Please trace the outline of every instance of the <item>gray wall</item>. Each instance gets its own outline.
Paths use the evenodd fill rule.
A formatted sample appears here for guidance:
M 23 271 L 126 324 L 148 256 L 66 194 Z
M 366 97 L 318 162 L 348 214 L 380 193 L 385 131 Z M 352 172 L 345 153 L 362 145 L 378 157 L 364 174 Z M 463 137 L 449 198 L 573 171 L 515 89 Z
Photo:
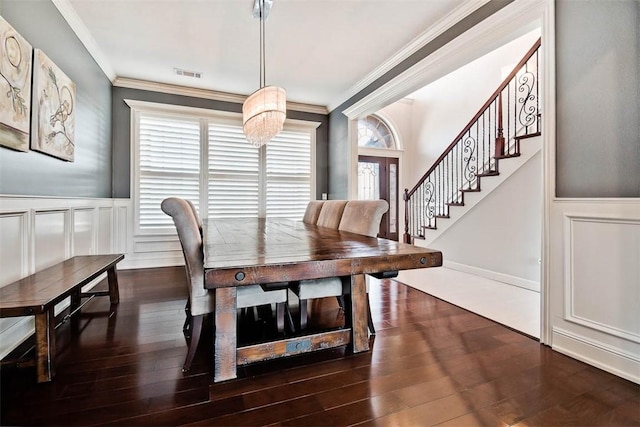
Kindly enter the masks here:
M 342 111 L 359 101 L 411 67 L 430 55 L 438 49 L 512 2 L 514 0 L 492 0 L 450 28 L 369 85 L 345 102 L 330 112 L 329 149 L 329 176 L 328 181 L 330 198 L 337 199 L 348 198 L 348 182 L 350 150 L 348 135 L 348 120 Z
M 219 101 L 133 89 L 113 87 L 113 195 L 117 198 L 130 198 L 130 107 L 123 101 L 126 99 L 203 108 L 215 110 L 242 113 L 242 104 Z M 317 128 L 316 139 L 316 195 L 319 199 L 322 193 L 327 191 L 327 171 L 328 123 L 329 117 L 326 115 L 301 112 L 288 110 L 286 118 L 318 122 L 322 124 Z
M 584 0 L 580 1 L 558 0 L 556 4 L 556 39 L 557 143 L 556 195 L 560 197 L 640 197 L 640 0 Z
M 111 197 L 111 83 L 92 58 L 55 7 L 50 1 L 14 0 L 0 0 L 0 14 L 35 48 L 41 49 L 76 85 L 77 104 L 75 122 L 75 161 L 70 163 L 32 151 L 25 153 L 0 147 L 0 194 L 52 196 L 97 197 Z

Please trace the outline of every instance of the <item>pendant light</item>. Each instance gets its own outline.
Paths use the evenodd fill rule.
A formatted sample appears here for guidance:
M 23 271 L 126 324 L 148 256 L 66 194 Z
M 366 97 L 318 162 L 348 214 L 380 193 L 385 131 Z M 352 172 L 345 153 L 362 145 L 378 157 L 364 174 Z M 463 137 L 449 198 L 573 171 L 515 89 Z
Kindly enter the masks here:
M 260 147 L 268 142 L 282 130 L 286 115 L 286 90 L 276 86 L 266 86 L 265 51 L 265 22 L 271 7 L 273 0 L 255 0 L 254 5 L 253 16 L 260 19 L 260 88 L 248 97 L 243 104 L 243 131 L 248 141 L 256 147 Z

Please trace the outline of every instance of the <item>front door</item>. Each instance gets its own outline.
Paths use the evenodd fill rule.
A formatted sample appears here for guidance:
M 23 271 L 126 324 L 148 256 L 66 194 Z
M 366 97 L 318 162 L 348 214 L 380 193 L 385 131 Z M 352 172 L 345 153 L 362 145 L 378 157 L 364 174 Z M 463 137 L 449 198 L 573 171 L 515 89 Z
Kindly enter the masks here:
M 398 241 L 398 158 L 393 158 L 366 156 L 358 156 L 358 200 L 385 199 L 389 204 L 389 211 L 383 216 L 378 237 L 394 240 Z

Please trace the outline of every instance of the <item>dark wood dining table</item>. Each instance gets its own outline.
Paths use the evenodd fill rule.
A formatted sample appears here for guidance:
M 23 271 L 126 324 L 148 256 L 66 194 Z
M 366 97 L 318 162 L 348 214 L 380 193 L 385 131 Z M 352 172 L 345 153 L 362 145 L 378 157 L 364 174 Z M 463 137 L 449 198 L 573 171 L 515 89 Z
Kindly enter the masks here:
M 204 219 L 203 224 L 205 287 L 215 291 L 214 383 L 236 378 L 238 366 L 295 354 L 347 345 L 355 353 L 369 350 L 365 274 L 390 275 L 400 270 L 442 266 L 442 252 L 385 239 L 371 237 L 308 224 L 298 221 L 279 219 L 243 219 Z M 236 287 L 258 284 L 264 285 L 327 277 L 350 277 L 350 289 L 346 289 L 345 328 L 285 336 L 278 340 L 238 347 L 236 314 Z

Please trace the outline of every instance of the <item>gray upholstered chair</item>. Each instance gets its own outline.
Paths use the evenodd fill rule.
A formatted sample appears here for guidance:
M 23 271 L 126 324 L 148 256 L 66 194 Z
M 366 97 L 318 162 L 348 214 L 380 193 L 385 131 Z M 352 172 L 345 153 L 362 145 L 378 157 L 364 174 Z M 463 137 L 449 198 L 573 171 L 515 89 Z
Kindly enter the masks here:
M 172 218 L 178 234 L 185 260 L 189 298 L 187 304 L 187 319 L 185 331 L 190 338 L 189 347 L 183 368 L 185 372 L 190 369 L 200 338 L 205 315 L 213 312 L 215 299 L 214 292 L 204 288 L 204 266 L 202 224 L 193 204 L 185 200 L 171 197 L 164 200 L 161 205 L 161 209 Z M 287 299 L 287 292 L 285 288 L 266 292 L 258 285 L 237 287 L 237 309 L 270 304 L 276 304 L 278 332 L 284 332 L 284 317 Z
M 324 226 L 341 230 L 373 237 L 377 236 L 382 217 L 388 209 L 388 203 L 384 200 L 357 200 L 351 201 L 326 201 L 319 216 L 317 226 Z M 342 297 L 349 278 L 333 277 L 329 278 L 305 280 L 292 284 L 291 288 L 298 297 L 300 302 L 299 313 L 300 329 L 305 329 L 307 325 L 307 300 L 311 299 L 335 296 L 343 307 L 344 303 Z M 369 306 L 367 304 L 368 314 L 368 322 L 371 333 L 375 335 L 375 331 Z M 368 279 L 367 281 L 367 293 L 368 291 Z
M 321 211 L 323 205 L 325 201 L 321 200 L 311 200 L 308 204 L 303 217 L 302 222 L 309 224 L 316 224 Z
M 337 229 L 340 223 L 344 209 L 347 203 L 347 200 L 326 200 L 323 204 L 316 223 L 319 226 Z
M 382 217 L 389 210 L 389 203 L 385 200 L 351 200 L 346 204 L 338 230 L 347 231 L 372 237 L 376 237 L 378 234 Z M 367 303 L 368 326 L 371 333 L 375 335 L 375 329 L 372 318 L 369 299 L 369 275 L 365 276 L 366 281 Z

